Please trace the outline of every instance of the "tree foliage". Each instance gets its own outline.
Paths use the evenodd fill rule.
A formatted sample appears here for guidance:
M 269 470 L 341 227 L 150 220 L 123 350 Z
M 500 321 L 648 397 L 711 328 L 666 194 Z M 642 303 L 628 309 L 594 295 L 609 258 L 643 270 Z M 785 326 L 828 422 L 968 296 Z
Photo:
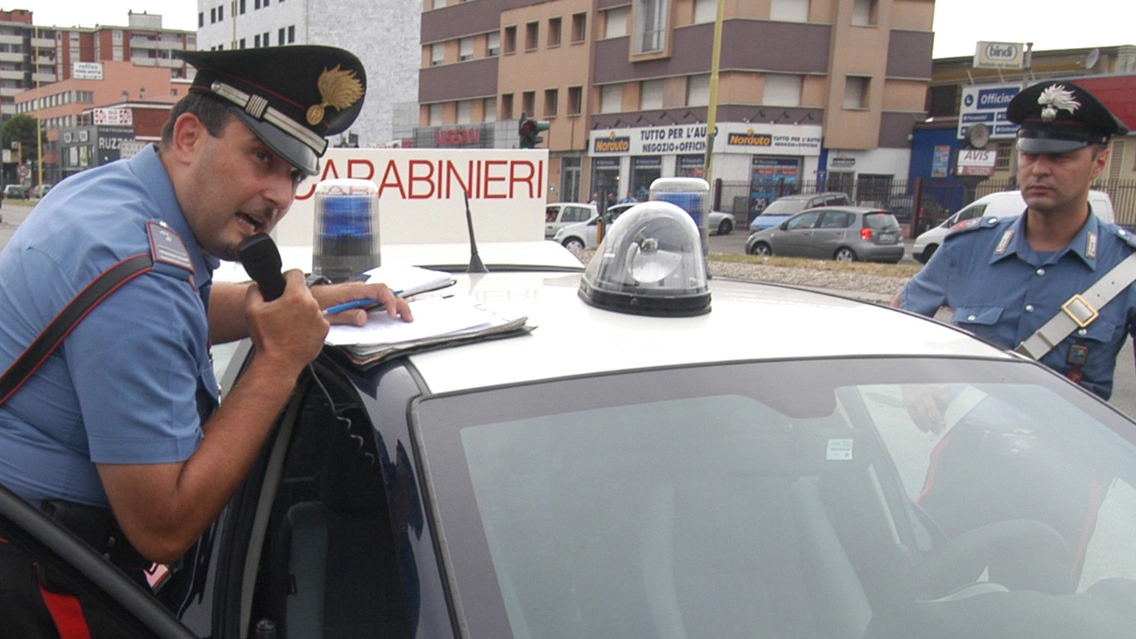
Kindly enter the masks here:
M 39 144 L 37 132 L 39 120 L 26 114 L 18 114 L 4 122 L 2 131 L 3 139 L 3 148 L 12 149 L 14 159 L 16 150 L 12 148 L 12 143 L 19 141 L 22 145 L 23 160 L 38 160 L 38 152 Z

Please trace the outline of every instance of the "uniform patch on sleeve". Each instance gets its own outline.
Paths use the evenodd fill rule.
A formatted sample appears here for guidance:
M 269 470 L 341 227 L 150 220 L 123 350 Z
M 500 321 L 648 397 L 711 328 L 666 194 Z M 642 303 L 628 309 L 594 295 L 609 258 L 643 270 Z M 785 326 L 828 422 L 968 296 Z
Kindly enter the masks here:
M 186 246 L 180 235 L 160 223 L 151 221 L 146 224 L 150 240 L 152 256 L 155 262 L 164 263 L 184 269 L 194 274 L 195 269 Z

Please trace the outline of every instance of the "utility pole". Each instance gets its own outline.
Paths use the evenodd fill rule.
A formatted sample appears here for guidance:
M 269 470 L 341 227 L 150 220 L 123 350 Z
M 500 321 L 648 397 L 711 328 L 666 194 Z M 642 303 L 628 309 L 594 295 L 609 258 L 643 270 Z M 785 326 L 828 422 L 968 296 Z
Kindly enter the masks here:
M 718 90 L 723 20 L 724 16 L 724 0 L 717 0 L 717 5 L 714 32 L 708 113 L 706 147 L 704 165 L 704 178 L 713 188 L 712 179 L 712 166 L 714 143 L 716 132 L 716 116 L 718 97 Z

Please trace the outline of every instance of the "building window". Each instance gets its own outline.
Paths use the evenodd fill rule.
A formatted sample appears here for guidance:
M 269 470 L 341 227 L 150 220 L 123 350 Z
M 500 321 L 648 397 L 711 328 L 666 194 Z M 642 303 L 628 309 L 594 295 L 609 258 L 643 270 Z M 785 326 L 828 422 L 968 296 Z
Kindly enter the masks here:
M 264 7 L 268 7 L 269 5 L 269 0 L 263 0 L 262 4 Z
M 484 122 L 495 122 L 497 119 L 497 99 L 494 97 L 484 99 L 483 110 L 483 116 Z
M 669 12 L 668 0 L 637 0 L 634 13 L 635 25 L 635 33 L 634 53 L 651 53 L 664 51 L 666 44 L 667 21 Z
M 239 41 L 239 48 L 241 49 L 245 49 L 246 47 L 246 39 L 242 37 Z
M 500 53 L 500 32 L 492 32 L 487 35 L 487 55 L 490 57 L 497 57 Z
M 693 23 L 707 23 L 716 21 L 717 13 L 717 0 L 695 0 Z M 774 4 L 778 0 L 773 0 Z
M 555 117 L 558 113 L 558 89 L 546 89 L 544 93 L 544 117 Z
M 567 106 L 569 115 L 580 115 L 582 111 L 582 87 L 578 86 L 568 88 L 568 104 Z
M 600 113 L 613 113 L 622 111 L 622 85 L 608 85 L 601 88 L 601 100 Z
M 619 7 L 605 12 L 604 31 L 604 38 L 609 38 L 624 37 L 628 35 L 628 21 L 629 9 L 626 7 Z
M 499 118 L 503 120 L 509 120 L 513 119 L 513 94 L 502 94 L 500 104 Z
M 522 112 L 529 116 L 535 116 L 535 91 L 527 91 L 522 93 Z
M 246 0 L 239 0 L 239 14 L 243 16 L 246 12 Z
M 858 76 L 847 76 L 843 104 L 843 108 L 848 109 L 865 109 L 869 108 L 869 99 L 870 77 Z
M 474 39 L 471 37 L 460 38 L 459 45 L 459 61 L 468 61 L 474 59 Z
M 204 25 L 204 14 L 203 12 L 199 12 L 199 28 L 202 28 Z
M 447 6 L 446 0 L 434 0 L 433 5 L 433 9 L 438 9 L 443 8 Z
M 295 28 L 293 24 L 288 27 L 288 43 L 291 44 L 295 42 Z
M 809 15 L 809 0 L 772 0 L 770 11 L 770 19 L 777 21 L 800 22 L 807 22 Z
M 259 10 L 261 7 L 261 0 L 254 0 L 254 10 Z
M 581 43 L 586 41 L 587 33 L 587 13 L 580 13 L 572 15 L 572 43 Z
M 218 21 L 223 21 L 224 19 L 224 5 L 222 5 L 218 7 Z M 119 40 L 122 39 L 120 35 Z
M 857 26 L 875 26 L 878 22 L 878 0 L 854 0 L 852 18 L 852 25 Z
M 689 76 L 687 80 L 687 106 L 708 106 L 710 99 L 710 74 L 701 74 Z
M 472 100 L 462 100 L 457 103 L 457 124 L 470 124 L 472 121 Z
M 997 142 L 995 149 L 995 171 L 1010 171 L 1011 153 L 1015 153 L 1014 143 L 1010 142 Z
M 445 43 L 436 43 L 431 46 L 431 66 L 438 66 L 443 64 L 445 60 Z
M 803 76 L 786 74 L 766 74 L 765 78 L 762 104 L 773 106 L 801 106 L 801 94 L 803 83 Z
M 559 46 L 561 44 L 562 32 L 562 19 L 559 17 L 549 18 L 548 33 L 547 38 L 549 47 Z
M 505 54 L 513 54 L 516 50 L 516 25 L 504 27 L 504 40 L 503 49 Z
M 214 7 L 215 8 L 211 8 L 211 12 L 210 21 L 211 24 L 216 23 L 216 8 Z
M 268 32 L 264 32 L 262 38 L 263 43 L 264 47 L 269 47 L 270 45 L 270 33 Z
M 539 45 L 539 22 L 531 22 L 526 24 L 525 41 L 525 51 L 533 51 L 537 49 Z
M 278 45 L 283 45 L 286 41 L 286 29 L 281 27 L 278 31 Z
M 428 126 L 439 126 L 443 124 L 443 104 L 431 104 L 429 107 L 429 119 Z
M 656 80 L 642 81 L 640 84 L 640 110 L 647 110 L 662 109 L 664 102 L 664 94 L 665 80 Z

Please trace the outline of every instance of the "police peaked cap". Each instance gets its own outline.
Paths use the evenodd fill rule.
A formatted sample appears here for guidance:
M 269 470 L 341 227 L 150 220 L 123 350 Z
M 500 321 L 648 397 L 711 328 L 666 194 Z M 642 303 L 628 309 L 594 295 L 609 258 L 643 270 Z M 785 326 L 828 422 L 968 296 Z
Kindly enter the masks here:
M 310 175 L 318 174 L 318 160 L 328 146 L 326 137 L 342 133 L 353 123 L 361 110 L 366 89 L 366 78 L 362 63 L 350 52 L 334 47 L 304 45 L 220 51 L 186 51 L 178 54 L 197 70 L 190 92 L 206 94 L 230 103 L 233 111 L 267 146 L 294 166 Z
M 1092 144 L 1107 144 L 1111 136 L 1128 134 L 1128 127 L 1087 90 L 1070 82 L 1053 81 L 1036 84 L 1018 93 L 1007 106 L 1007 120 L 1019 125 L 1017 146 L 1020 151 L 1030 154 L 1058 154 L 1074 151 Z

